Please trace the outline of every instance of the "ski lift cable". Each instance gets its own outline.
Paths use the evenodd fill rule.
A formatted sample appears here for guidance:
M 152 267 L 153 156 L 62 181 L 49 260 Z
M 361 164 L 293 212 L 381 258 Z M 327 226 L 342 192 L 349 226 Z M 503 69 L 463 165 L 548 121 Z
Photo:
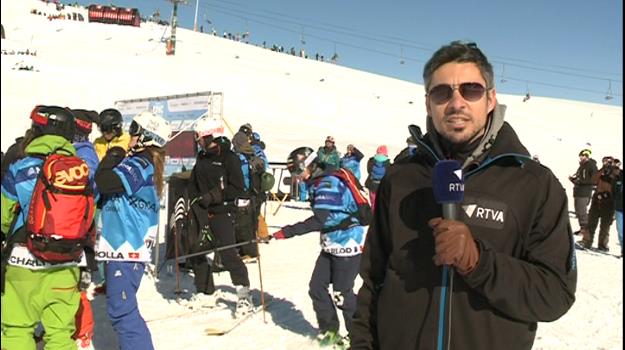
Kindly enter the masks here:
M 336 42 L 344 46 L 382 55 L 390 57 L 396 57 L 398 56 L 384 51 L 373 49 L 370 47 L 365 47 L 345 42 Z M 533 81 L 534 84 L 559 88 L 593 93 L 598 94 L 604 94 L 604 92 L 599 92 L 595 90 L 582 89 L 573 87 L 548 83 L 545 82 Z M 288 32 L 298 33 L 295 30 L 258 20 L 250 19 L 251 21 Z M 333 41 L 334 39 L 316 35 L 308 34 L 306 36 L 325 41 Z M 405 57 L 405 59 L 410 61 L 423 63 L 427 60 L 410 57 Z M 242 17 L 242 16 L 224 11 L 216 11 L 235 17 Z M 524 81 L 526 80 L 510 77 L 506 77 L 507 80 Z M 422 82 L 419 78 L 416 83 Z M 622 95 L 614 95 L 618 97 Z
M 399 40 L 404 43 L 404 46 L 426 51 L 433 52 L 437 49 L 401 38 L 386 36 L 382 36 L 378 34 L 365 33 L 366 35 L 362 35 L 363 31 L 356 31 L 350 28 L 312 20 L 322 25 L 320 26 L 312 25 L 308 24 L 309 27 L 337 33 L 342 32 L 340 31 L 328 29 L 328 27 L 341 28 L 343 34 L 363 38 L 369 40 L 382 42 L 390 44 L 397 44 Z M 298 19 L 298 18 L 282 13 L 260 9 L 254 9 L 259 11 L 279 16 L 280 18 L 271 17 L 257 13 L 252 13 L 254 16 L 266 18 L 282 22 L 288 22 L 301 24 L 301 21 L 292 21 L 287 18 Z M 541 70 L 554 73 L 584 77 L 592 79 L 607 79 L 604 77 L 590 76 L 577 73 L 557 71 L 552 69 L 542 69 L 538 67 L 530 67 L 526 65 L 515 64 L 521 68 Z M 616 73 L 600 72 L 560 65 L 545 65 L 548 66 L 577 71 L 586 71 L 590 73 L 600 74 L 615 75 L 621 76 L 623 73 Z M 493 57 L 498 57 L 510 61 L 515 61 L 535 65 L 541 65 L 541 63 L 535 62 L 528 60 L 491 55 Z M 241 6 L 249 11 L 249 5 L 231 1 L 217 0 L 213 0 L 232 6 Z M 211 6 L 219 8 L 223 8 L 231 11 L 242 12 L 242 9 L 234 9 L 225 7 L 215 4 L 201 4 L 205 6 Z M 379 39 L 372 36 L 392 38 L 392 41 Z M 299 18 L 308 21 L 312 21 L 309 19 L 303 18 Z M 516 65 L 509 62 L 507 63 L 511 65 Z M 405 43 L 411 43 L 407 46 Z

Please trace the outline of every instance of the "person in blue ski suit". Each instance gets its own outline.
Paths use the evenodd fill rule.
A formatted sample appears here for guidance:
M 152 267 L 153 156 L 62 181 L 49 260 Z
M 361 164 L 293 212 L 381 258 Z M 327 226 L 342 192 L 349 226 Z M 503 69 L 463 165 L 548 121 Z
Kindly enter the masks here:
M 360 258 L 366 234 L 364 228 L 353 214 L 359 209 L 350 190 L 338 177 L 331 175 L 335 170 L 325 170 L 324 164 L 318 161 L 316 152 L 312 152 L 305 160 L 306 166 L 301 176 L 306 180 L 311 190 L 313 216 L 303 221 L 283 227 L 272 235 L 273 239 L 281 240 L 315 231 L 321 232 L 321 251 L 316 262 L 309 285 L 309 296 L 311 297 L 319 328 L 318 340 L 323 345 L 334 343 L 339 339 L 339 321 L 336 308 L 341 309 L 346 328 L 349 332 L 352 327 L 352 320 L 356 307 L 356 297 L 353 291 L 354 282 L 360 265 Z M 329 284 L 332 284 L 332 294 L 329 293 Z
M 159 197 L 163 190 L 164 149 L 171 131 L 169 124 L 161 117 L 148 112 L 142 112 L 135 116 L 129 129 L 130 139 L 128 155 L 122 147 L 113 147 L 107 151 L 96 173 L 95 181 L 102 197 L 102 207 L 97 229 L 99 238 L 96 247 L 97 260 L 106 261 L 106 287 L 107 311 L 122 350 L 152 350 L 153 346 L 150 332 L 138 309 L 137 294 L 146 264 L 151 261 L 151 251 L 154 245 L 159 219 L 160 206 Z
M 361 176 L 360 167 L 360 163 L 364 156 L 363 153 L 358 150 L 353 144 L 348 144 L 346 153 L 340 160 L 340 167 L 351 171 L 360 182 Z

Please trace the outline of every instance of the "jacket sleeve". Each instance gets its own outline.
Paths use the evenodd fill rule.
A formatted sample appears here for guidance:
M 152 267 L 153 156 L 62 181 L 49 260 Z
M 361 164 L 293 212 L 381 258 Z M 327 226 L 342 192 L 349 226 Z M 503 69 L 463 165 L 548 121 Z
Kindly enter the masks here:
M 125 151 L 122 147 L 114 147 L 109 150 L 101 161 L 95 175 L 95 182 L 99 193 L 104 194 L 124 193 L 125 189 L 119 175 L 113 171 L 113 168 L 119 164 L 124 159 Z
M 356 160 L 360 162 L 363 159 L 364 155 L 362 152 L 355 147 L 353 147 L 352 152 L 354 155 L 356 159 Z
M 379 349 L 379 343 L 377 337 L 377 313 L 379 294 L 383 284 L 390 252 L 390 232 L 388 215 L 390 192 L 387 182 L 383 179 L 380 185 L 373 219 L 367 233 L 365 245 L 361 259 L 360 273 L 363 283 L 357 295 L 357 307 L 354 317 L 350 340 L 353 349 Z
M 324 224 L 330 214 L 330 210 L 315 210 L 314 215 L 303 221 L 290 225 L 284 226 L 281 230 L 285 233 L 285 237 L 289 238 L 297 235 L 301 235 L 307 233 L 315 231 L 319 231 L 324 228 Z
M 486 243 L 476 238 L 480 252 L 480 260 L 475 270 L 464 278 L 465 282 L 478 293 L 485 297 L 494 308 L 511 318 L 527 322 L 546 322 L 553 321 L 565 314 L 575 301 L 577 274 L 574 244 L 568 216 L 567 198 L 563 188 L 554 176 L 550 175 L 543 190 L 536 193 L 543 193 L 534 216 L 526 220 L 532 220 L 531 229 L 526 239 L 524 256 L 522 260 L 518 258 L 496 252 Z

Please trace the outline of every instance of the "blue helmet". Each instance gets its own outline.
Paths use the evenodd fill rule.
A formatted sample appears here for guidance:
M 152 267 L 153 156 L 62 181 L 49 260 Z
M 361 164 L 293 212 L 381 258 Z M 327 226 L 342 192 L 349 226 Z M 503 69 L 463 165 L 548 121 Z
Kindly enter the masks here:
M 253 132 L 252 135 L 252 140 L 255 141 L 259 142 L 261 139 L 260 134 L 257 132 Z

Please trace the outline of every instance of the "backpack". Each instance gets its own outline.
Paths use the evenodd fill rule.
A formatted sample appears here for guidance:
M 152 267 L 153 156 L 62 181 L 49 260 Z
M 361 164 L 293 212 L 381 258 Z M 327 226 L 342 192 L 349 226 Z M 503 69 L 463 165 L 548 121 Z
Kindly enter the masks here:
M 385 162 L 374 159 L 374 161 L 371 173 L 371 179 L 378 182 L 384 177 L 386 171 Z
M 59 154 L 51 154 L 45 158 L 38 175 L 32 195 L 26 225 L 26 244 L 31 253 L 40 260 L 52 264 L 66 263 L 73 261 L 80 261 L 84 248 L 89 242 L 89 232 L 92 227 L 95 207 L 93 191 L 89 179 L 89 169 L 87 164 L 77 156 L 70 156 Z
M 362 191 L 363 189 L 353 173 L 345 169 L 339 169 L 331 174 L 331 175 L 339 178 L 349 189 L 357 205 L 357 211 L 351 215 L 358 219 L 360 225 L 366 226 L 370 224 L 372 215 L 371 207 L 366 197 Z M 348 219 L 346 220 L 350 222 L 340 223 L 339 226 L 345 224 L 349 225 L 351 221 Z

